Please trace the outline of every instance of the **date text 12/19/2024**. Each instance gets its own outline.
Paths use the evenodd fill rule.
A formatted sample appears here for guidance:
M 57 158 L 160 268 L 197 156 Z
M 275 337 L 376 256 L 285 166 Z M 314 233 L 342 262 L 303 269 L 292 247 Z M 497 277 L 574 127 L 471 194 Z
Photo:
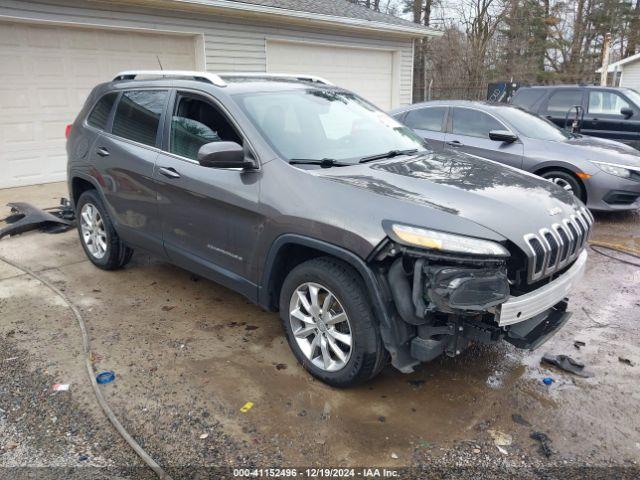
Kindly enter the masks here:
M 233 469 L 233 476 L 237 478 L 401 478 L 401 473 L 399 469 L 379 468 L 370 467 L 372 468 L 241 468 Z

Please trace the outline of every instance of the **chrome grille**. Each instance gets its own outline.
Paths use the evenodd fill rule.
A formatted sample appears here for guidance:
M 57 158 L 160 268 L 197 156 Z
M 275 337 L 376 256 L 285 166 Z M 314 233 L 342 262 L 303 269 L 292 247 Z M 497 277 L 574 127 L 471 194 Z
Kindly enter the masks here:
M 593 223 L 593 218 L 587 209 L 583 207 L 576 214 L 552 224 L 549 228 L 544 228 L 534 233 L 530 233 L 524 236 L 525 241 L 529 248 L 528 255 L 528 267 L 527 272 L 528 282 L 531 283 L 548 276 L 563 268 L 574 260 L 585 246 Z

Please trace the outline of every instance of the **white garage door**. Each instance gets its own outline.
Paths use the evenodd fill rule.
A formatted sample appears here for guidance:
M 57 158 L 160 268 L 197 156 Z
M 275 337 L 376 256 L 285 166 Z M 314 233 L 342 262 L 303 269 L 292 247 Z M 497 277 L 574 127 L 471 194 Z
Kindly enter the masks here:
M 72 123 L 92 87 L 111 78 L 118 72 L 125 69 L 158 68 L 158 56 L 165 69 L 195 69 L 195 41 L 193 36 L 175 36 L 93 29 L 45 26 L 16 23 L 0 23 L 0 188 L 34 184 L 63 180 L 66 176 L 66 160 L 64 130 L 66 124 Z
M 268 41 L 267 46 L 267 71 L 271 73 L 285 73 L 318 75 L 340 86 L 344 87 L 357 93 L 381 108 L 388 109 L 392 107 L 393 59 L 392 52 L 369 49 L 350 48 L 331 46 L 318 46 L 310 44 Z

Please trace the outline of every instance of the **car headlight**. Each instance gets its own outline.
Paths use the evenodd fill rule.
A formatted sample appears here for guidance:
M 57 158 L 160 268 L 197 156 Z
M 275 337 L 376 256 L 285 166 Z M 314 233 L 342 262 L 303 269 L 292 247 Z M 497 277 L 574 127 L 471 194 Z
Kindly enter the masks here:
M 603 171 L 612 175 L 624 178 L 631 178 L 631 170 L 623 166 L 602 162 L 593 161 L 593 163 Z
M 387 226 L 388 232 L 392 238 L 402 244 L 441 251 L 457 253 L 507 257 L 510 255 L 507 249 L 497 243 L 492 241 L 425 229 L 401 224 L 390 224 Z

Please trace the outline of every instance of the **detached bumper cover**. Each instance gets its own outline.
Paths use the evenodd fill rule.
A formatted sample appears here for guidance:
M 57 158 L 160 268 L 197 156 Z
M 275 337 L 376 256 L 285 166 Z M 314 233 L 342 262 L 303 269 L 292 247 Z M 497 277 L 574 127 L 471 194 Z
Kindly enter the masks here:
M 560 329 L 568 320 L 571 316 L 571 313 L 566 311 L 567 302 L 562 301 L 548 311 L 528 320 L 516 324 L 511 327 L 508 332 L 505 340 L 518 348 L 525 349 L 534 350 L 544 343 Z
M 512 325 L 532 318 L 548 310 L 563 300 L 576 283 L 582 278 L 586 267 L 587 253 L 585 249 L 578 257 L 572 266 L 560 277 L 548 284 L 536 290 L 517 297 L 512 297 L 500 306 L 498 309 L 497 319 L 500 326 Z

